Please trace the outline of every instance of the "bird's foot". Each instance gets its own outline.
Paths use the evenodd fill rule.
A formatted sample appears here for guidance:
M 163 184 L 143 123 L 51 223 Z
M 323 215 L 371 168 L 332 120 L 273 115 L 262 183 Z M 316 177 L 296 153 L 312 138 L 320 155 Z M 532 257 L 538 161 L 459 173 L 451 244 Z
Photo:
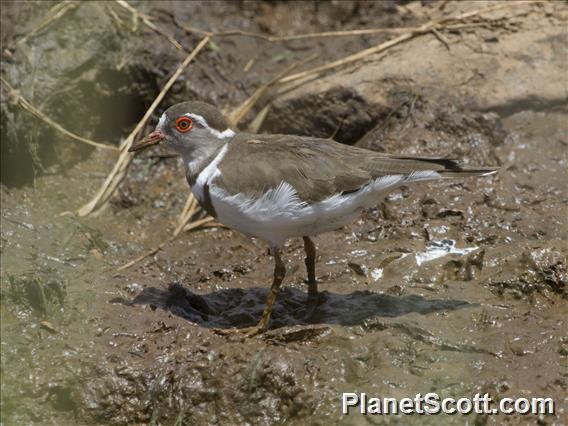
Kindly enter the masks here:
M 212 329 L 213 333 L 226 337 L 238 336 L 236 337 L 250 338 L 264 333 L 266 330 L 261 327 L 257 325 L 257 326 L 241 328 L 234 328 L 222 329 L 216 328 Z

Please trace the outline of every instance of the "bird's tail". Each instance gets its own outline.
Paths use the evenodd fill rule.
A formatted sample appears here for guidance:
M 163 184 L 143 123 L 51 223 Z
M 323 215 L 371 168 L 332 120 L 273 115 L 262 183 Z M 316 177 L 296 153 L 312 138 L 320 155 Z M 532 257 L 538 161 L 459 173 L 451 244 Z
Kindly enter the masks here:
M 469 168 L 451 169 L 439 171 L 442 178 L 453 178 L 475 176 L 486 176 L 491 175 L 497 173 L 499 168 L 493 167 L 479 167 L 475 168 Z
M 405 166 L 419 172 L 425 170 L 436 172 L 441 178 L 453 178 L 475 176 L 486 176 L 494 174 L 499 170 L 499 167 L 470 167 L 464 166 L 460 160 L 452 159 L 424 157 L 398 156 L 388 156 L 393 159 L 401 160 Z

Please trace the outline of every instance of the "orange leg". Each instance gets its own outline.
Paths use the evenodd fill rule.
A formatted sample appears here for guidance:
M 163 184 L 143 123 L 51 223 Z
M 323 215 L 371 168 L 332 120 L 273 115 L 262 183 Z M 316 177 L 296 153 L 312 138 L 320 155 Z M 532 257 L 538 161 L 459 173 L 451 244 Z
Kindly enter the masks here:
M 308 236 L 304 236 L 303 239 L 305 252 L 306 254 L 305 262 L 308 278 L 308 292 L 307 309 L 306 318 L 311 318 L 317 306 L 318 300 L 318 293 L 317 282 L 315 272 L 316 248 L 314 243 Z
M 275 301 L 278 295 L 280 286 L 285 276 L 286 272 L 285 265 L 280 256 L 279 249 L 273 249 L 273 254 L 275 261 L 275 265 L 272 285 L 269 294 L 261 320 L 256 326 L 242 329 L 215 329 L 215 332 L 222 335 L 228 335 L 237 333 L 242 334 L 248 337 L 252 337 L 256 335 L 264 333 L 268 330 L 270 319 Z

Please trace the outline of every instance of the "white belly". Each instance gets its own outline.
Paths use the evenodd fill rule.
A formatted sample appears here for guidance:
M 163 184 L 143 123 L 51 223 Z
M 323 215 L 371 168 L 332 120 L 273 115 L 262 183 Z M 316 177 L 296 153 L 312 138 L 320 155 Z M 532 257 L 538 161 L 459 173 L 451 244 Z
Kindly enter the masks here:
M 210 187 L 211 202 L 217 214 L 218 220 L 225 225 L 251 236 L 257 237 L 266 241 L 273 247 L 281 246 L 288 238 L 307 236 L 311 236 L 324 232 L 331 231 L 350 223 L 357 217 L 362 209 L 376 205 L 380 198 L 404 181 L 405 177 L 401 175 L 393 175 L 377 179 L 359 191 L 344 195 L 338 194 L 313 204 L 308 204 L 300 200 L 294 188 L 286 182 L 282 182 L 278 187 L 270 190 L 261 197 L 256 199 L 247 198 L 244 194 L 230 195 L 211 182 Z

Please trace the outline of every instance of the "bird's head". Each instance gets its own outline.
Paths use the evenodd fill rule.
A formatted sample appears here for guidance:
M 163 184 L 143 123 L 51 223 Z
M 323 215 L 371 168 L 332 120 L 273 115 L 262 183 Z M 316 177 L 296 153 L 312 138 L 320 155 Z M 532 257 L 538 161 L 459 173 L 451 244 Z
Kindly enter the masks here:
M 231 139 L 236 133 L 230 129 L 228 122 L 221 112 L 211 105 L 203 102 L 192 101 L 176 104 L 166 110 L 162 115 L 154 131 L 129 149 L 130 152 L 141 150 L 156 144 L 160 144 L 173 149 L 186 158 L 195 157 L 196 153 L 214 147 Z

